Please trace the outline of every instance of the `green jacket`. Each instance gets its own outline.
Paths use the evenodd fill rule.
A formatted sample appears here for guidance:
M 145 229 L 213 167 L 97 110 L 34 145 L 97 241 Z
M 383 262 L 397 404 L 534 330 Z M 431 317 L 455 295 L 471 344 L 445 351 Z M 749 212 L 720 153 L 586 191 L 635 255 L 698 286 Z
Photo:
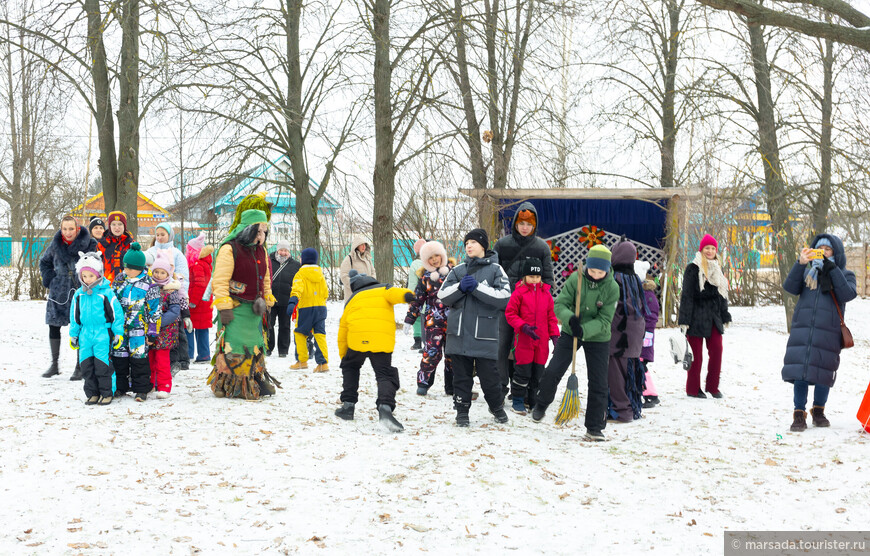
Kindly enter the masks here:
M 611 272 L 602 281 L 595 283 L 583 277 L 581 289 L 580 319 L 583 330 L 583 341 L 594 342 L 609 342 L 611 338 L 611 326 L 619 296 L 619 287 L 612 276 Z M 574 315 L 577 283 L 581 273 L 575 272 L 564 284 L 555 301 L 555 313 L 561 325 L 561 329 L 563 333 L 571 334 L 569 323 L 570 318 Z

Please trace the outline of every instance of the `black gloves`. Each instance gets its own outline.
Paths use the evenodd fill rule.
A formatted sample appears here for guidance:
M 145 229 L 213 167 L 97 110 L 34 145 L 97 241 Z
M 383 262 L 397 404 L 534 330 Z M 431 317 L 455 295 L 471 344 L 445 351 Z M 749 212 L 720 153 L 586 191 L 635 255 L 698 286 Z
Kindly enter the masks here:
M 569 321 L 569 326 L 571 330 L 572 335 L 578 339 L 582 339 L 583 335 L 583 331 L 581 326 L 579 317 L 575 316 L 572 316 Z
M 408 292 L 407 294 L 406 292 L 404 298 L 406 303 L 410 303 L 414 301 L 415 301 L 416 297 L 413 293 Z

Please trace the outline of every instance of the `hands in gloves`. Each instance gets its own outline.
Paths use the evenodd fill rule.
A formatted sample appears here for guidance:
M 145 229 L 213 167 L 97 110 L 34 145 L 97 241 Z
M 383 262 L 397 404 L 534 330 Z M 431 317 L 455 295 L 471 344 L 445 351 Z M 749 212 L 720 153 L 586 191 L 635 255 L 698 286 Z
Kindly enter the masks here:
M 575 316 L 572 316 L 569 321 L 569 326 L 571 330 L 573 336 L 581 340 L 583 336 L 583 331 L 581 326 L 579 317 Z
M 413 325 L 406 323 L 403 326 L 403 331 L 406 336 L 411 336 L 413 333 Z
M 684 324 L 685 325 L 680 325 L 680 330 L 683 335 L 686 335 L 688 330 L 689 326 Z
M 234 318 L 234 314 L 232 309 L 224 309 L 219 311 L 220 315 L 220 320 L 221 324 L 225 326 L 232 322 Z
M 78 337 L 70 337 L 69 343 L 71 348 L 74 350 L 78 350 L 79 348 L 79 341 Z
M 122 347 L 124 339 L 123 335 L 116 335 L 112 347 L 112 349 L 117 351 L 118 350 Z
M 190 318 L 184 318 L 183 322 L 185 330 L 189 333 L 193 333 L 194 329 L 192 321 Z
M 478 282 L 474 276 L 470 275 L 466 275 L 460 280 L 459 289 L 464 293 L 470 293 L 474 291 L 478 286 Z
M 538 328 L 536 326 L 532 326 L 528 324 L 523 324 L 520 331 L 534 340 L 540 340 L 540 336 L 534 331 Z

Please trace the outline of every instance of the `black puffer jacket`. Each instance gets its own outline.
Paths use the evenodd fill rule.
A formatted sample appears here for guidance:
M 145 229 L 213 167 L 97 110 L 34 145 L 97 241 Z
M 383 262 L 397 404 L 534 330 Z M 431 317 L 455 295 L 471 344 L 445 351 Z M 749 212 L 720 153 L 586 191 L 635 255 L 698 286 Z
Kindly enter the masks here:
M 814 247 L 823 236 L 831 242 L 834 253 L 835 265 L 822 270 L 819 277 L 819 285 L 815 290 L 805 286 L 804 277 L 806 266 L 796 262 L 783 284 L 785 291 L 799 297 L 792 319 L 792 326 L 787 345 L 782 372 L 783 381 L 792 382 L 802 379 L 812 384 L 822 384 L 830 387 L 834 385 L 840 360 L 841 340 L 840 319 L 831 291 L 835 294 L 844 314 L 846 303 L 856 298 L 856 279 L 853 272 L 846 270 L 846 257 L 842 242 L 838 237 L 828 234 L 820 234 L 811 242 Z
M 294 278 L 301 265 L 298 261 L 290 257 L 283 265 L 277 260 L 276 253 L 272 253 L 270 256 L 272 279 L 271 289 L 273 294 L 276 299 L 276 305 L 284 307 L 288 305 Z
M 75 271 L 75 266 L 79 259 L 79 252 L 97 252 L 97 243 L 91 236 L 86 228 L 80 226 L 78 234 L 70 245 L 64 244 L 60 230 L 57 232 L 40 259 L 40 271 L 44 287 L 50 289 L 46 307 L 46 324 L 53 326 L 67 326 L 69 322 L 69 316 L 72 297 L 75 290 L 80 287 Z
M 538 214 L 533 204 L 529 202 L 522 202 L 515 212 L 511 226 L 511 234 L 500 238 L 493 247 L 493 251 L 498 255 L 498 260 L 507 274 L 512 292 L 522 278 L 521 273 L 523 259 L 536 258 L 542 261 L 542 281 L 550 285 L 555 292 L 555 285 L 550 248 L 545 241 L 537 236 L 537 227 L 528 237 L 523 237 L 516 229 L 516 216 L 520 211 L 529 210 L 535 214 L 536 223 L 538 219 Z M 520 252 L 527 245 L 525 250 Z
M 697 337 L 710 338 L 714 325 L 720 334 L 724 334 L 724 325 L 731 322 L 731 317 L 728 307 L 728 300 L 721 295 L 717 287 L 706 281 L 704 290 L 700 290 L 700 282 L 699 278 L 700 268 L 693 262 L 686 266 L 683 279 L 678 321 L 679 325 L 688 325 L 687 335 Z

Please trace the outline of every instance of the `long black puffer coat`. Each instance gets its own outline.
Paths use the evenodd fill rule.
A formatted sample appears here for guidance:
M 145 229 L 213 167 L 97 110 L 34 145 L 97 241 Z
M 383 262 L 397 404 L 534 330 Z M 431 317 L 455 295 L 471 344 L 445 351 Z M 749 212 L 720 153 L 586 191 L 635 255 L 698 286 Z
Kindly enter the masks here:
M 724 334 L 724 325 L 732 321 L 728 306 L 728 300 L 720 294 L 718 288 L 707 281 L 703 290 L 700 289 L 700 268 L 694 262 L 688 264 L 684 272 L 678 320 L 679 325 L 688 325 L 687 336 L 710 338 L 714 325 L 720 334 Z
M 856 298 L 856 279 L 853 272 L 846 270 L 846 257 L 842 242 L 838 237 L 830 234 L 818 234 L 812 243 L 814 247 L 823 236 L 831 242 L 834 253 L 835 264 L 820 272 L 818 288 L 812 289 L 806 286 L 804 279 L 807 266 L 796 262 L 783 284 L 785 291 L 799 297 L 792 319 L 792 326 L 787 345 L 782 372 L 782 380 L 793 383 L 796 379 L 830 387 L 834 385 L 840 360 L 841 336 L 839 315 L 830 290 L 832 289 L 844 314 L 846 303 Z
M 49 289 L 49 294 L 46 307 L 46 323 L 50 326 L 67 326 L 69 322 L 69 315 L 73 293 L 80 285 L 75 272 L 75 266 L 79 259 L 79 252 L 92 252 L 97 251 L 97 242 L 91 236 L 86 228 L 80 226 L 76 237 L 69 246 L 63 242 L 62 233 L 58 231 L 44 252 L 39 263 L 43 286 Z
M 542 261 L 542 281 L 555 289 L 551 252 L 545 240 L 537 237 L 537 224 L 533 233 L 525 237 L 516 230 L 516 216 L 520 211 L 529 210 L 534 213 L 536 222 L 538 221 L 538 214 L 533 204 L 529 202 L 523 202 L 518 206 L 511 225 L 511 234 L 500 238 L 491 249 L 498 255 L 498 260 L 508 277 L 512 292 L 523 277 L 521 276 L 523 259 L 536 258 Z M 525 245 L 529 246 L 520 253 Z

